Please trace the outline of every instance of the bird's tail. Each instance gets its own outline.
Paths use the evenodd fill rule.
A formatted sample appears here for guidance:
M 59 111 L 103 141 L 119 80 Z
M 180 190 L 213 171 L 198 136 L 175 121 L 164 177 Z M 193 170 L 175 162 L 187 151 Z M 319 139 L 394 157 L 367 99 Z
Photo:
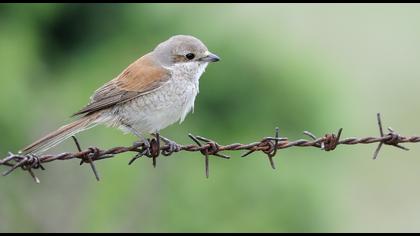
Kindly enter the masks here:
M 69 124 L 65 125 L 61 127 L 57 130 L 34 142 L 20 151 L 23 154 L 37 154 L 45 151 L 55 146 L 74 135 L 80 132 L 93 127 L 97 125 L 98 114 L 93 114 L 88 116 L 82 117 L 75 121 Z

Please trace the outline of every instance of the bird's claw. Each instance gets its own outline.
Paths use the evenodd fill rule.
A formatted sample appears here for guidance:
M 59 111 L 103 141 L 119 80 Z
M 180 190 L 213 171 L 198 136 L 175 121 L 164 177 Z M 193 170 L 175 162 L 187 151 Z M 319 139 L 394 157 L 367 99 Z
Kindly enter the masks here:
M 142 152 L 141 151 L 142 155 L 150 156 L 151 154 L 151 150 L 150 152 L 151 147 L 150 142 L 146 139 L 145 138 L 139 141 L 134 142 L 134 145 L 140 147 L 142 147 L 143 151 Z
M 179 152 L 181 150 L 181 146 L 175 142 L 171 140 L 166 140 L 168 141 L 164 141 L 166 145 L 167 144 L 169 147 L 169 152 Z
M 160 135 L 155 134 L 151 134 L 156 138 L 158 135 L 159 137 L 169 148 L 167 151 L 171 153 L 174 152 L 179 152 L 181 150 L 181 146 L 174 141 L 171 140 L 167 138 L 162 136 L 159 134 Z

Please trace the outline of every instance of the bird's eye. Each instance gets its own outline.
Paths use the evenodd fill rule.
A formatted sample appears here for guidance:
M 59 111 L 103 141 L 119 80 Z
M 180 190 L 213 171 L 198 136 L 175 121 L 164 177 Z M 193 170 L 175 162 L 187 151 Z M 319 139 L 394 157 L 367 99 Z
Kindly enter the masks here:
M 194 59 L 195 55 L 192 53 L 188 53 L 187 55 L 186 53 L 186 57 L 189 61 L 190 60 Z

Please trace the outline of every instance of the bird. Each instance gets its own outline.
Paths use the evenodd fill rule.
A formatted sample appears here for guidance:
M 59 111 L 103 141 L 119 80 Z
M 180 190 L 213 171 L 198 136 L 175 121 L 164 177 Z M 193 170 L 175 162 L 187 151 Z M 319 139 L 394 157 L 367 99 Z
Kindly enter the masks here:
M 96 90 L 90 98 L 90 102 L 80 110 L 72 115 L 76 120 L 55 130 L 22 149 L 19 153 L 37 155 L 46 151 L 78 133 L 89 129 L 101 124 L 120 129 L 125 134 L 130 133 L 136 136 L 147 145 L 149 145 L 144 134 L 154 134 L 176 122 L 182 123 L 189 112 L 193 111 L 195 99 L 199 91 L 199 80 L 209 63 L 220 61 L 220 57 L 210 52 L 204 43 L 196 37 L 189 35 L 175 35 L 159 44 L 150 52 L 142 56 L 127 67 L 117 76 Z

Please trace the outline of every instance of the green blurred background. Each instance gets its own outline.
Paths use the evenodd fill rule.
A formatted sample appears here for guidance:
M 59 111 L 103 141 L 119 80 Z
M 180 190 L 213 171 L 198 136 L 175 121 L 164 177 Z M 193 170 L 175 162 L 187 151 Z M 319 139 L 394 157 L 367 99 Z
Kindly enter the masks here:
M 147 4 L 0 4 L 0 154 L 18 150 L 40 136 L 72 120 L 69 116 L 87 103 L 94 90 L 121 72 L 127 65 L 171 36 L 177 34 L 190 34 L 199 38 L 223 60 L 209 66 L 200 81 L 200 93 L 196 100 L 195 111 L 180 125 L 176 124 L 162 131 L 163 135 L 185 144 L 191 142 L 187 136 L 189 132 L 212 138 L 223 144 L 238 142 L 248 143 L 273 134 L 275 125 L 280 127 L 281 135 L 294 139 L 304 138 L 302 131 L 309 130 L 318 136 L 344 127 L 344 137 L 378 135 L 375 113 L 382 112 L 384 126 L 391 126 L 405 135 L 420 134 L 418 92 L 420 85 L 420 5 L 327 4 Z M 88 165 L 79 167 L 78 161 L 53 162 L 45 165 L 47 171 L 36 171 L 42 184 L 36 185 L 27 173 L 19 171 L 0 179 L 0 231 L 25 232 L 225 232 L 373 232 L 420 231 L 420 148 L 412 144 L 410 153 L 385 146 L 377 161 L 370 159 L 376 145 L 341 146 L 332 153 L 310 148 L 297 148 L 281 150 L 276 158 L 277 168 L 273 172 L 263 154 L 254 154 L 247 158 L 211 159 L 209 180 L 204 177 L 203 157 L 196 153 L 178 153 L 158 160 L 158 167 L 154 170 L 149 159 L 140 159 L 131 166 L 126 165 L 133 154 L 123 154 L 114 159 L 96 163 L 103 181 L 97 183 Z M 78 136 L 84 148 L 95 145 L 104 148 L 131 144 L 136 138 L 106 127 L 98 127 Z M 76 150 L 69 141 L 53 149 L 52 153 Z M 231 152 L 235 158 L 241 153 Z

